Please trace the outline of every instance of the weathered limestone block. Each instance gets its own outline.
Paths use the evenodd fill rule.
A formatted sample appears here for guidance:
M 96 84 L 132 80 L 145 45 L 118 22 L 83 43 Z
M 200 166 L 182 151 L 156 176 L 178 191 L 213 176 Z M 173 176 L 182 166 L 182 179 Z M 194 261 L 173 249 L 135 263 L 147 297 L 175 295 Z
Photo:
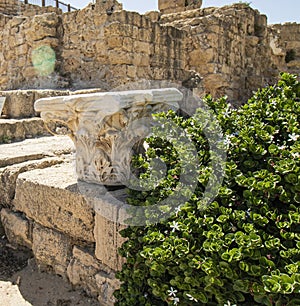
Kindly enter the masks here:
M 114 203 L 112 199 L 106 198 L 104 196 L 102 200 L 98 198 L 96 203 L 94 203 L 96 215 L 95 216 L 95 225 L 94 234 L 96 242 L 96 247 L 95 254 L 98 259 L 104 264 L 108 266 L 115 271 L 118 271 L 122 269 L 122 265 L 125 263 L 125 259 L 118 254 L 118 250 L 126 240 L 120 235 L 120 231 L 126 227 L 119 224 L 118 219 L 122 209 L 119 205 Z M 105 206 L 107 207 L 105 214 L 103 211 Z M 96 208 L 100 208 L 100 211 Z M 109 213 L 106 211 L 109 209 Z
M 78 179 L 83 181 L 108 185 L 121 185 L 127 182 L 131 178 L 130 163 L 132 154 L 131 150 L 138 152 L 141 150 L 141 145 L 143 140 L 150 131 L 150 124 L 152 120 L 152 114 L 158 112 L 172 108 L 177 108 L 178 102 L 182 100 L 182 94 L 176 89 L 156 89 L 152 90 L 147 90 L 120 92 L 100 93 L 62 97 L 47 98 L 36 101 L 35 106 L 36 111 L 41 112 L 41 118 L 47 122 L 63 122 L 70 130 L 70 136 L 75 143 L 76 151 L 76 166 Z M 136 145 L 137 142 L 140 146 Z
M 108 59 L 110 64 L 113 65 L 117 65 L 128 64 L 128 65 L 132 64 L 132 56 L 130 53 L 122 51 L 116 51 L 112 50 L 108 52 Z
M 148 55 L 141 53 L 134 53 L 133 56 L 132 60 L 132 64 L 135 66 L 137 70 L 142 67 L 149 67 L 150 63 L 150 59 Z
M 82 287 L 90 294 L 97 297 L 102 287 L 98 285 L 96 279 L 97 275 L 100 271 L 108 277 L 112 277 L 114 276 L 110 269 L 104 265 L 94 257 L 93 250 L 83 249 L 76 246 L 73 249 L 72 258 L 68 266 L 67 271 L 67 275 L 71 283 L 76 287 Z
M 116 290 L 120 288 L 120 284 L 119 280 L 114 277 L 108 277 L 107 274 L 99 272 L 96 276 L 96 282 L 99 289 L 99 294 L 100 292 L 98 299 L 100 303 L 100 305 L 111 306 L 115 305 L 116 300 L 113 295 L 115 291 Z
M 0 95 L 5 96 L 6 100 L 5 105 L 3 111 L 3 115 L 10 118 L 23 118 L 32 117 L 38 114 L 34 110 L 34 104 L 35 100 L 45 97 L 52 96 L 58 96 L 69 95 L 70 93 L 69 91 L 57 90 L 12 90 L 8 91 L 0 91 Z M 34 76 L 36 73 L 34 71 Z
M 95 10 L 106 13 L 108 11 L 114 12 L 117 11 L 122 10 L 123 7 L 122 4 L 115 0 L 108 0 L 104 1 L 100 0 L 96 0 Z
M 58 137 L 45 137 L 34 139 L 29 139 L 19 142 L 8 144 L 2 144 L 0 147 L 0 167 L 2 168 L 7 166 L 25 162 L 31 160 L 38 160 L 47 157 L 51 157 L 63 155 L 72 153 L 74 148 L 72 143 L 69 138 L 64 136 Z
M 134 47 L 133 47 L 135 52 L 139 53 L 140 52 L 147 54 L 150 54 L 150 44 L 147 42 L 139 41 L 135 41 L 134 43 Z
M 8 207 L 13 208 L 12 201 L 15 195 L 16 182 L 18 175 L 24 172 L 36 169 L 41 169 L 55 165 L 63 162 L 64 159 L 59 157 L 52 157 L 50 158 L 44 158 L 40 160 L 35 160 L 27 161 L 2 168 L 0 168 L 0 207 Z
M 178 12 L 184 11 L 186 10 L 200 8 L 202 4 L 202 0 L 159 0 L 159 8 L 160 12 L 164 14 L 168 14 Z
M 3 110 L 3 114 L 10 118 L 31 117 L 35 115 L 34 108 L 33 110 L 34 98 L 34 92 L 32 91 L 1 91 L 0 94 L 6 96 L 6 101 L 5 106 Z
M 3 226 L 5 230 L 6 236 L 11 244 L 16 245 L 18 245 L 30 248 L 32 247 L 32 240 L 31 225 L 29 221 L 24 218 L 19 214 L 12 211 L 8 209 L 2 209 L 1 212 L 1 221 Z
M 113 37 L 108 37 L 107 40 L 107 48 L 109 49 L 122 50 L 124 45 L 124 38 L 120 37 L 112 36 Z
M 32 219 L 45 227 L 54 228 L 72 237 L 76 240 L 90 242 L 94 241 L 93 231 L 94 225 L 94 217 L 93 210 L 80 193 L 77 187 L 77 180 L 75 172 L 75 166 L 73 162 L 70 162 L 43 169 L 37 169 L 20 174 L 18 177 L 16 185 L 16 192 L 14 202 L 14 208 L 26 214 L 26 216 Z
M 48 13 L 44 14 L 35 16 L 32 20 L 32 24 L 30 29 L 27 33 L 28 37 L 31 41 L 36 41 L 41 40 L 47 37 L 56 37 L 57 33 L 57 29 L 56 29 L 59 24 L 59 18 L 57 14 L 53 13 Z
M 189 63 L 190 67 L 195 67 L 206 66 L 206 64 L 213 62 L 213 61 L 215 54 L 213 48 L 205 49 L 205 50 L 198 48 L 189 53 L 190 60 Z
M 43 136 L 49 136 L 49 133 L 46 128 L 43 121 L 39 118 L 29 118 L 25 119 L 18 119 L 20 120 L 12 119 L 0 119 L 0 139 L 6 139 L 10 141 L 21 140 L 28 138 Z
M 136 66 L 132 65 L 128 65 L 127 68 L 127 73 L 128 77 L 135 79 L 136 77 L 137 70 Z
M 42 270 L 50 268 L 58 275 L 65 276 L 67 268 L 72 252 L 72 241 L 68 237 L 57 231 L 47 228 L 43 227 L 36 223 L 33 230 L 33 239 L 32 250 L 34 254 L 36 260 L 39 266 Z

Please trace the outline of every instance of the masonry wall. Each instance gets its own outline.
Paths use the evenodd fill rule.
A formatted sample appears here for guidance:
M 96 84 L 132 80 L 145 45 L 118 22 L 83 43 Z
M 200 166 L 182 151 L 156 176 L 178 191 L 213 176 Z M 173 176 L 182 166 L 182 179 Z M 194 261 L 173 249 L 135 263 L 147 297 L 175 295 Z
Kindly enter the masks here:
M 7 21 L 0 33 L 0 89 L 40 88 L 55 88 L 67 85 L 61 77 L 59 72 L 61 63 L 60 52 L 61 19 L 60 15 L 53 13 L 40 14 L 33 17 L 17 16 Z M 54 64 L 51 69 L 50 65 L 48 56 L 49 50 L 53 50 Z M 49 73 L 45 73 L 44 69 L 49 69 Z M 39 64 L 42 60 L 42 65 Z M 36 62 L 35 66 L 32 64 Z M 45 66 L 44 68 L 41 65 Z
M 62 14 L 61 10 L 51 6 L 42 7 L 37 5 L 30 4 L 26 4 L 26 6 L 23 2 L 16 0 L 0 0 L 0 13 L 7 15 L 14 16 L 20 15 L 33 16 L 39 14 L 47 13 L 51 12 L 55 12 L 58 14 Z
M 193 9 L 200 8 L 202 4 L 202 0 L 159 0 L 158 2 L 159 10 L 164 14 L 165 14 L 184 11 Z
M 63 19 L 64 32 L 62 56 L 63 60 L 63 72 L 70 76 L 73 82 L 73 86 L 78 87 L 94 86 L 110 88 L 142 79 L 150 79 L 159 80 L 163 79 L 178 80 L 184 75 L 185 59 L 185 33 L 172 27 L 161 27 L 158 23 L 154 23 L 147 17 L 134 12 L 116 11 L 110 16 L 89 7 L 81 11 L 64 14 Z
M 89 5 L 85 9 L 63 14 L 55 12 L 32 16 L 24 14 L 19 16 L 0 14 L 0 89 L 39 88 L 72 88 L 76 89 L 96 87 L 105 90 L 110 90 L 118 86 L 143 79 L 152 80 L 164 80 L 187 83 L 195 75 L 203 77 L 201 84 L 191 84 L 192 88 L 202 95 L 209 93 L 216 97 L 226 95 L 237 104 L 242 103 L 258 88 L 274 82 L 281 71 L 300 72 L 299 58 L 300 24 L 291 24 L 267 26 L 267 17 L 243 3 L 219 8 L 207 8 L 182 11 L 172 14 L 165 14 L 154 12 L 143 15 L 122 10 L 122 6 L 115 0 L 109 0 L 104 3 L 100 1 Z M 55 65 L 50 73 L 41 75 L 33 64 L 32 52 L 46 46 L 51 48 L 55 53 Z M 190 5 L 200 4 L 192 1 Z
M 277 62 L 275 58 L 274 60 L 275 64 L 283 70 L 292 73 L 299 74 L 300 66 L 300 25 L 296 23 L 286 23 L 282 25 L 270 25 L 268 28 L 270 35 L 270 43 L 272 51 L 275 56 L 277 55 Z
M 0 183 L 1 187 L 0 210 L 0 222 L 3 226 L 7 237 L 11 244 L 19 248 L 24 247 L 31 250 L 40 270 L 57 274 L 67 280 L 76 288 L 84 289 L 89 295 L 99 299 L 100 305 L 107 306 L 113 306 L 115 301 L 113 294 L 120 284 L 114 273 L 121 268 L 121 258 L 117 254 L 117 247 L 125 240 L 118 235 L 119 226 L 97 214 L 84 196 L 80 193 L 74 169 L 73 157 L 69 155 L 72 148 L 68 139 L 58 139 L 47 145 L 47 141 L 43 144 L 44 156 L 38 156 L 36 160 L 25 159 L 12 165 L 3 163 L 0 167 Z M 99 235 L 106 243 L 98 245 Z M 52 156 L 48 156 L 52 150 Z
M 267 26 L 267 18 L 256 10 L 242 4 L 236 4 L 231 6 L 226 6 L 222 8 L 206 8 L 199 11 L 192 11 L 170 15 L 165 15 L 161 17 L 161 23 L 167 25 L 172 25 L 189 33 L 187 69 L 192 70 L 196 70 L 203 78 L 202 86 L 199 91 L 203 93 L 210 93 L 216 97 L 227 95 L 231 101 L 235 101 L 239 104 L 247 99 L 251 95 L 253 90 L 271 83 L 274 83 L 280 71 L 288 69 L 282 59 L 282 55 L 274 54 L 270 44 L 270 31 Z M 285 53 L 285 47 L 281 50 Z M 282 36 L 277 39 L 283 40 Z M 300 24 L 295 27 L 300 28 Z M 299 69 L 295 71 L 299 73 Z

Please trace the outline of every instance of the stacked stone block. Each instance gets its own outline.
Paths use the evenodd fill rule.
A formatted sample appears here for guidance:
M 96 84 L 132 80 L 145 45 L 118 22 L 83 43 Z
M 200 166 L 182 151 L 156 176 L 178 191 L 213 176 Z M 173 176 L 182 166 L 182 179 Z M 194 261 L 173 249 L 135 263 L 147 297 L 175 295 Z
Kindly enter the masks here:
M 162 16 L 161 23 L 190 32 L 190 39 L 188 40 L 187 63 L 189 69 L 197 71 L 203 78 L 202 86 L 199 93 L 209 93 L 216 97 L 227 95 L 230 100 L 239 104 L 251 96 L 253 90 L 275 81 L 281 70 L 289 70 L 285 65 L 279 65 L 279 59 L 274 55 L 270 46 L 268 29 L 266 16 L 262 15 L 257 11 L 243 4 L 237 4 L 230 6 L 226 6 L 222 8 L 215 8 L 201 9 L 199 12 L 195 10 L 176 14 Z
M 159 9 L 161 13 L 166 14 L 178 12 L 195 9 L 200 9 L 200 8 L 202 4 L 202 0 L 159 0 Z
M 276 62 L 276 65 L 283 67 L 287 66 L 289 72 L 292 73 L 299 74 L 300 64 L 300 28 L 299 24 L 295 23 L 286 23 L 282 25 L 270 25 L 268 29 L 270 33 L 270 42 L 274 55 L 277 55 L 277 58 L 281 60 Z
M 163 79 L 174 80 L 179 80 L 185 68 L 184 57 L 186 52 L 183 52 L 185 34 L 178 30 L 170 27 L 161 27 L 158 23 L 154 23 L 147 17 L 134 12 L 118 11 L 109 16 L 105 13 L 99 13 L 95 10 L 83 11 L 63 15 L 64 33 L 64 47 L 62 52 L 64 73 L 69 74 L 76 86 L 95 86 L 109 88 L 142 79 L 150 79 L 159 80 Z M 82 18 L 88 14 L 90 18 Z
M 30 88 L 57 88 L 61 87 L 84 88 L 98 87 L 104 90 L 110 90 L 121 85 L 145 79 L 181 82 L 198 73 L 204 80 L 197 90 L 202 95 L 209 93 L 216 97 L 226 94 L 232 102 L 244 101 L 259 87 L 274 82 L 281 71 L 299 73 L 299 24 L 292 24 L 268 26 L 266 17 L 245 4 L 236 4 L 219 8 L 194 9 L 193 5 L 200 6 L 199 2 L 176 2 L 182 9 L 169 14 L 153 12 L 143 15 L 133 12 L 123 11 L 121 5 L 116 0 L 100 1 L 89 5 L 84 9 L 60 15 L 53 12 L 32 17 L 0 15 L 0 89 Z M 32 55 L 35 50 L 46 45 L 55 52 L 56 62 L 53 70 L 49 75 L 41 76 L 33 65 Z M 115 7 L 111 12 L 109 7 Z

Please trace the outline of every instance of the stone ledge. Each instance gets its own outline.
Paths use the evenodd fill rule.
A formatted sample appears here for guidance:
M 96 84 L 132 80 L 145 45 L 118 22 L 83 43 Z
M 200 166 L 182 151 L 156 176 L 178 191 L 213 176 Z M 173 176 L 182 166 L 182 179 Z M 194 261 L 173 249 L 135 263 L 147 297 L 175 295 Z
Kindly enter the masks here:
M 49 132 L 48 132 L 42 119 L 40 118 L 29 118 L 27 119 L 19 119 L 21 120 L 13 119 L 0 119 L 0 142 L 11 141 L 18 141 L 26 139 L 30 139 L 36 137 L 45 136 L 49 136 Z
M 93 231 L 94 227 L 94 213 L 91 207 L 80 193 L 77 186 L 77 178 L 75 172 L 75 166 L 73 162 L 65 162 L 65 163 L 42 169 L 37 169 L 20 174 L 17 180 L 15 198 L 13 202 L 14 209 L 23 213 L 29 218 L 46 227 L 55 229 L 71 237 L 77 241 L 81 241 L 90 243 L 94 241 Z
M 44 137 L 33 139 L 28 139 L 21 142 L 8 144 L 4 144 L 0 145 L 0 168 L 31 160 L 41 159 L 45 157 L 49 157 L 58 156 L 71 153 L 74 149 L 74 146 L 72 142 L 68 137 L 60 136 L 58 137 Z
M 6 99 L 3 110 L 3 115 L 8 118 L 12 118 L 16 119 L 21 118 L 25 118 L 37 116 L 38 114 L 34 109 L 34 105 L 35 101 L 42 98 L 60 96 L 71 95 L 83 93 L 89 93 L 98 92 L 102 90 L 98 88 L 93 89 L 84 89 L 76 91 L 64 90 L 40 90 L 36 89 L 28 90 L 14 90 L 0 91 L 0 96 L 5 96 Z
M 71 157 L 60 156 L 62 157 L 56 157 L 44 158 L 40 160 L 27 161 L 13 165 L 5 167 L 6 168 L 0 168 L 0 207 L 12 207 L 12 201 L 15 194 L 16 182 L 18 175 L 24 172 L 36 169 L 41 169 L 62 163 L 65 159 Z

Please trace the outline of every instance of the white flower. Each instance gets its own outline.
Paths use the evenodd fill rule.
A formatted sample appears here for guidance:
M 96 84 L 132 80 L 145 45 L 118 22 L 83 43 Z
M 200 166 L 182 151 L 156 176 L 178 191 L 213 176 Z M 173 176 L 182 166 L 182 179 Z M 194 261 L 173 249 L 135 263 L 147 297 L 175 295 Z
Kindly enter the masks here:
M 225 140 L 224 138 L 224 144 L 228 147 L 231 143 L 231 139 L 230 141 L 231 137 L 227 135 L 226 136 Z
M 229 116 L 231 112 L 229 107 L 228 107 L 225 112 L 224 115 L 224 117 L 229 117 Z
M 299 137 L 300 136 L 294 133 L 293 134 L 289 134 L 289 139 L 292 141 L 296 141 Z
M 177 230 L 179 231 L 179 226 L 178 222 L 173 221 L 173 223 L 170 227 L 172 228 L 172 232 L 176 232 L 174 231 Z
M 226 306 L 238 306 L 235 304 L 231 304 L 230 300 L 229 302 L 228 300 L 226 304 L 223 305 Z
M 171 287 L 170 290 L 167 291 L 168 295 L 171 296 L 176 297 L 176 293 L 179 291 L 173 289 L 173 287 Z
M 176 305 L 180 302 L 178 301 L 180 301 L 179 298 L 175 297 L 176 298 L 172 298 L 172 300 L 175 306 Z
M 269 137 L 272 142 L 274 140 L 274 136 L 273 135 L 269 135 L 271 136 Z
M 176 217 L 181 210 L 181 207 L 179 206 L 175 208 L 175 209 Z
M 193 295 L 187 294 L 186 295 L 189 299 L 189 300 L 197 302 L 199 301 L 192 296 Z
M 298 152 L 297 152 L 290 154 L 294 157 L 292 158 L 300 158 L 300 153 Z

